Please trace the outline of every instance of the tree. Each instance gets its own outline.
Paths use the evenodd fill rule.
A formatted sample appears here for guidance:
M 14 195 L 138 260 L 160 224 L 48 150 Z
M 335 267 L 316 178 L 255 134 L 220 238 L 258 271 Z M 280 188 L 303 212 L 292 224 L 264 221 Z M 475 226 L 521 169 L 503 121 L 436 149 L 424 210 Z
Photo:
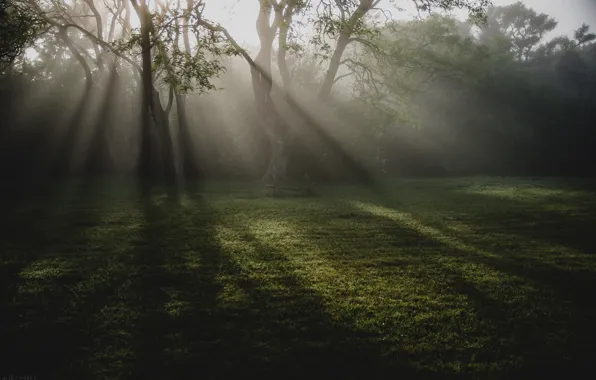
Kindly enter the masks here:
M 555 19 L 543 13 L 537 13 L 534 9 L 527 7 L 523 2 L 519 1 L 508 6 L 494 7 L 489 7 L 487 14 L 487 26 L 481 30 L 480 41 L 485 44 L 501 45 L 501 48 L 512 52 L 514 56 L 517 60 L 528 60 L 534 57 L 537 51 L 541 51 L 544 49 L 543 40 L 547 34 L 555 29 L 558 23 Z
M 186 116 L 184 93 L 196 89 L 200 92 L 215 88 L 209 79 L 221 73 L 225 68 L 218 61 L 223 56 L 234 53 L 227 46 L 223 46 L 217 35 L 207 29 L 204 34 L 196 21 L 202 18 L 203 3 L 187 0 L 186 9 L 181 9 L 179 1 L 176 8 L 172 9 L 167 5 L 163 6 L 159 14 L 151 15 L 144 1 L 139 4 L 136 0 L 131 1 L 141 21 L 141 36 L 133 35 L 126 46 L 131 48 L 136 42 L 140 43 L 143 60 L 142 74 L 144 90 L 144 104 L 150 112 L 153 122 L 157 126 L 166 168 L 166 176 L 171 188 L 175 189 L 178 183 L 178 168 L 182 168 L 182 174 L 189 174 L 189 167 L 197 164 L 192 154 L 188 122 Z M 162 83 L 168 86 L 168 102 L 165 107 L 161 104 L 159 91 L 155 88 L 153 66 L 165 74 Z M 170 128 L 169 116 L 174 98 L 176 102 L 176 106 L 180 138 L 175 139 Z M 189 29 L 194 32 L 195 51 L 191 52 Z M 181 162 L 176 162 L 175 150 L 182 151 L 178 158 Z M 144 147 L 150 146 L 148 137 L 144 137 Z M 153 60 L 151 56 L 152 46 L 157 49 Z M 144 136 L 150 136 L 148 127 L 144 127 Z M 173 146 L 177 143 L 181 144 L 182 149 L 177 149 Z M 148 121 L 144 118 L 143 125 L 149 125 Z M 184 36 L 181 48 L 180 35 Z M 145 163 L 146 168 L 152 166 Z
M 590 90 L 596 87 L 596 84 L 590 76 L 587 62 L 581 55 L 582 49 L 596 40 L 596 34 L 589 32 L 589 26 L 584 23 L 575 31 L 572 39 L 565 37 L 561 37 L 557 40 L 561 55 L 556 67 L 559 77 L 570 85 L 580 98 L 590 94 Z M 556 49 L 551 50 L 556 51 Z
M 143 94 L 142 120 L 143 130 L 139 165 L 141 176 L 146 178 L 156 176 L 155 168 L 161 166 L 164 170 L 166 181 L 175 188 L 178 183 L 177 143 L 181 141 L 184 148 L 181 160 L 189 161 L 190 144 L 185 138 L 175 139 L 170 120 L 170 111 L 176 98 L 177 118 L 182 130 L 190 128 L 184 118 L 185 108 L 183 94 L 189 91 L 203 92 L 215 88 L 210 80 L 224 71 L 224 67 L 219 63 L 222 57 L 233 53 L 217 35 L 196 25 L 196 19 L 201 17 L 201 8 L 192 1 L 188 1 L 186 10 L 179 5 L 171 8 L 169 2 L 159 9 L 149 10 L 147 0 L 120 0 L 104 1 L 101 5 L 94 0 L 38 2 L 31 0 L 23 0 L 23 12 L 42 21 L 48 28 L 36 36 L 41 44 L 36 50 L 44 49 L 57 40 L 79 64 L 85 76 L 85 90 L 68 129 L 67 138 L 63 143 L 69 149 L 60 149 L 62 157 L 57 166 L 63 168 L 73 155 L 68 152 L 74 145 L 81 118 L 91 104 L 88 99 L 103 83 L 107 83 L 107 94 L 123 84 L 118 79 L 118 71 L 127 71 L 142 78 L 136 84 Z M 141 23 L 140 32 L 131 27 L 131 12 L 135 12 Z M 90 152 L 92 156 L 100 154 L 102 144 L 94 144 Z M 161 95 L 164 91 L 171 93 L 166 104 L 162 103 Z M 86 165 L 96 166 L 97 159 L 88 157 Z M 181 48 L 179 38 L 183 34 L 186 46 Z M 107 116 L 106 112 L 97 120 L 99 125 Z M 114 108 L 106 102 L 102 102 L 104 108 Z M 193 53 L 187 47 L 194 42 Z M 96 134 L 98 142 L 103 134 Z M 106 131 L 105 126 L 100 126 L 101 131 Z M 137 50 L 142 58 L 139 63 Z
M 380 4 L 380 0 L 322 0 L 316 5 L 309 1 L 289 0 L 259 0 L 259 11 L 256 24 L 260 42 L 260 50 L 253 61 L 247 53 L 242 50 L 223 27 L 210 25 L 213 30 L 218 30 L 226 35 L 250 64 L 257 111 L 261 115 L 263 127 L 269 136 L 271 150 L 270 161 L 263 179 L 276 183 L 287 179 L 287 172 L 289 132 L 278 112 L 271 96 L 273 86 L 271 66 L 274 40 L 279 32 L 277 61 L 283 88 L 287 95 L 285 100 L 300 116 L 307 117 L 291 99 L 290 79 L 287 61 L 287 52 L 292 43 L 287 38 L 293 34 L 297 34 L 299 25 L 293 21 L 295 16 L 299 14 L 306 15 L 310 11 L 309 23 L 318 34 L 310 41 L 323 52 L 327 65 L 324 77 L 318 91 L 318 97 L 323 101 L 327 100 L 337 79 L 340 66 L 350 62 L 342 59 L 346 50 L 350 44 L 362 44 L 366 46 L 374 46 L 374 38 L 377 34 L 374 26 L 368 16 Z M 482 16 L 490 1 L 480 0 L 425 0 L 413 2 L 419 10 L 430 12 L 437 8 L 448 10 L 454 8 L 465 8 L 475 17 Z M 308 124 L 330 145 L 334 141 L 310 121 Z M 336 143 L 334 150 L 341 151 Z

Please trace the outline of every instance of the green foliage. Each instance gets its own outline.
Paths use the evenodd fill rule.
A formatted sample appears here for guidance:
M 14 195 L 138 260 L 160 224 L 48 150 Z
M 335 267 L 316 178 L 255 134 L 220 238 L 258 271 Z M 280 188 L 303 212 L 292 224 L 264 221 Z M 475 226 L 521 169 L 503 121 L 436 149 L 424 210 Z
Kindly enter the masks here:
M 168 86 L 172 86 L 181 93 L 194 92 L 203 93 L 216 88 L 211 80 L 226 71 L 222 60 L 229 56 L 237 55 L 237 52 L 230 43 L 217 32 L 203 28 L 197 25 L 196 19 L 197 15 L 192 12 L 178 9 L 168 9 L 167 12 L 155 12 L 151 15 L 152 25 L 151 43 L 154 48 L 152 58 L 152 71 L 163 73 L 160 80 Z M 139 52 L 141 37 L 138 30 L 133 30 L 128 38 L 116 41 L 112 44 L 119 52 L 124 53 Z M 187 52 L 182 42 L 182 35 L 185 31 L 180 19 L 188 18 L 188 32 L 196 39 L 193 51 Z
M 365 75 L 352 75 L 355 95 L 379 114 L 378 121 L 381 125 L 405 124 L 423 125 L 429 122 L 419 119 L 422 115 L 439 112 L 429 98 L 438 98 L 448 88 L 449 96 L 440 102 L 451 105 L 440 112 L 448 112 L 460 102 L 477 102 L 481 97 L 492 106 L 471 106 L 467 123 L 474 123 L 480 127 L 495 128 L 507 135 L 528 138 L 530 129 L 522 122 L 524 111 L 515 116 L 509 111 L 525 101 L 552 102 L 561 95 L 553 69 L 540 71 L 528 63 L 539 57 L 553 59 L 558 50 L 579 51 L 578 47 L 587 45 L 596 38 L 584 23 L 574 34 L 574 40 L 563 36 L 544 43 L 543 36 L 554 28 L 558 22 L 545 14 L 539 14 L 519 2 L 508 7 L 489 7 L 487 23 L 478 34 L 473 33 L 471 22 L 464 23 L 448 16 L 433 15 L 421 20 L 389 23 L 381 29 L 381 36 L 374 44 L 352 54 L 352 59 L 357 61 L 354 70 L 360 69 Z M 588 73 L 585 64 L 578 54 L 569 54 L 557 58 L 559 78 L 569 83 L 579 83 Z
M 459 9 L 463 9 L 468 11 L 469 17 L 474 23 L 482 23 L 485 21 L 487 8 L 492 5 L 492 0 L 413 0 L 414 3 L 417 9 L 422 12 L 431 12 L 436 9 L 439 9 L 443 11 L 449 11 L 456 8 Z
M 527 60 L 535 56 L 537 51 L 541 52 L 548 46 L 544 46 L 543 41 L 544 37 L 550 32 L 555 29 L 558 23 L 555 19 L 543 13 L 538 13 L 520 1 L 507 6 L 495 7 L 489 7 L 487 14 L 487 25 L 481 32 L 480 41 L 485 44 L 496 46 L 500 45 L 502 49 L 513 52 L 515 58 L 519 60 Z
M 31 45 L 46 26 L 46 22 L 35 13 L 26 1 L 18 0 L 0 0 L 0 73 L 12 65 L 15 59 L 24 52 L 25 49 Z
M 380 36 L 381 31 L 389 21 L 387 12 L 381 17 L 377 10 L 370 9 L 374 2 L 367 0 L 323 0 L 307 9 L 314 9 L 309 18 L 309 23 L 313 26 L 314 34 L 309 43 L 317 50 L 317 59 L 328 60 L 333 52 L 330 41 L 334 41 L 342 34 L 347 35 L 352 39 L 368 45 L 374 45 Z M 490 4 L 490 0 L 418 0 L 413 3 L 420 12 L 430 12 L 437 10 L 449 11 L 456 8 L 469 10 L 470 20 L 476 22 L 483 22 L 485 15 L 486 9 Z M 395 4 L 398 11 L 402 10 Z
M 574 37 L 578 46 L 596 40 L 596 34 L 593 33 L 589 33 L 589 28 L 591 27 L 585 23 L 583 23 L 574 33 Z
M 437 81 L 448 82 L 460 87 L 464 84 L 473 85 L 492 73 L 496 68 L 496 62 L 491 62 L 491 56 L 485 47 L 476 44 L 471 35 L 462 34 L 462 23 L 449 16 L 433 15 L 425 19 L 406 22 L 394 22 L 387 25 L 382 32 L 382 37 L 374 48 L 366 47 L 360 57 L 362 65 L 376 70 L 373 75 L 355 75 L 354 88 L 357 96 L 382 114 L 387 123 L 392 125 L 395 121 L 412 124 L 417 122 L 416 98 L 420 93 L 429 89 Z M 384 53 L 375 55 L 371 49 L 375 49 Z

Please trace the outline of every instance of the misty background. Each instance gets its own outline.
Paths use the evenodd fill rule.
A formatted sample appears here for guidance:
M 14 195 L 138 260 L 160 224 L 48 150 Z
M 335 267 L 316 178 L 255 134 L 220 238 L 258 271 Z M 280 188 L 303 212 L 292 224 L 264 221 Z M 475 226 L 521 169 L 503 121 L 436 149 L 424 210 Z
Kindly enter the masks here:
M 494 13 L 488 13 L 488 26 L 467 25 L 464 11 L 429 15 L 406 11 L 399 13 L 387 2 L 393 21 L 378 15 L 369 20 L 379 33 L 373 36 L 381 47 L 371 51 L 366 45 L 348 48 L 349 60 L 339 69 L 331 97 L 323 102 L 314 95 L 324 78 L 327 58 L 312 41 L 312 28 L 292 42 L 301 47 L 288 55 L 296 99 L 341 149 L 331 148 L 304 125 L 305 121 L 283 102 L 283 90 L 273 88 L 273 98 L 294 136 L 289 148 L 288 176 L 295 180 L 307 177 L 322 181 L 354 178 L 353 169 L 338 152 L 343 151 L 371 175 L 412 176 L 513 175 L 594 176 L 593 157 L 595 134 L 593 129 L 596 57 L 590 26 L 594 19 L 594 3 L 586 0 L 562 1 L 527 0 L 524 8 L 555 19 L 556 28 L 538 23 L 536 38 L 520 49 L 518 37 L 503 20 L 490 20 Z M 66 45 L 53 33 L 39 35 L 2 75 L 2 155 L 5 174 L 40 181 L 63 176 L 128 174 L 134 172 L 140 152 L 140 83 L 124 60 L 118 59 L 112 69 L 108 70 L 110 58 L 96 56 L 97 48 L 78 32 L 70 30 L 69 37 L 89 62 L 89 78 Z M 192 83 L 186 95 L 187 138 L 172 129 L 174 144 L 189 143 L 194 177 L 260 179 L 270 162 L 271 144 L 255 110 L 248 65 L 242 57 L 234 54 L 216 56 L 211 50 L 203 64 L 214 72 L 206 87 Z M 224 26 L 254 56 L 259 45 L 253 22 L 259 10 L 248 2 L 226 1 L 205 4 L 205 17 Z M 169 107 L 167 86 L 156 80 L 164 110 Z M 181 109 L 169 108 L 171 129 L 179 123 Z M 123 34 L 120 42 L 113 36 L 112 44 L 134 43 L 134 35 Z M 493 9 L 506 11 L 516 4 L 497 0 Z M 273 71 L 274 82 L 280 83 L 279 73 Z M 573 35 L 584 23 L 583 35 Z M 133 46 L 129 53 L 138 58 Z M 576 45 L 574 38 L 585 38 Z M 167 76 L 164 68 L 159 75 Z

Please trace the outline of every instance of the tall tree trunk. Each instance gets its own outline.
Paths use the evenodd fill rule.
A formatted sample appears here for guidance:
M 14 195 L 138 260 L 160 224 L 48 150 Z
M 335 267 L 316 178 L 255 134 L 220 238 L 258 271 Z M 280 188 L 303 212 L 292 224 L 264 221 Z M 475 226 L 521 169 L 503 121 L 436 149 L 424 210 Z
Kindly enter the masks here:
M 140 19 L 141 25 L 141 45 L 142 67 L 142 103 L 141 112 L 142 116 L 141 123 L 141 142 L 139 162 L 138 167 L 144 195 L 148 192 L 150 186 L 151 180 L 154 175 L 153 171 L 151 147 L 151 112 L 153 100 L 153 87 L 151 63 L 150 24 L 149 13 L 145 1 L 138 5 L 135 0 L 131 0 Z
M 271 98 L 272 82 L 271 71 L 272 45 L 277 31 L 282 21 L 282 14 L 277 11 L 272 26 L 269 22 L 273 6 L 269 0 L 260 0 L 260 10 L 257 20 L 257 30 L 260 42 L 260 50 L 254 61 L 256 67 L 251 67 L 251 74 L 257 112 L 260 116 L 262 124 L 269 141 L 270 149 L 270 158 L 268 167 L 263 177 L 265 181 L 277 184 L 287 180 L 287 164 L 288 160 L 287 137 L 287 128 L 279 114 Z
M 149 189 L 150 181 L 156 173 L 152 164 L 151 133 L 151 120 L 153 120 L 156 128 L 164 171 L 167 191 L 171 197 L 177 198 L 179 194 L 178 189 L 178 184 L 174 154 L 173 143 L 167 115 L 161 105 L 159 94 L 153 84 L 150 35 L 152 30 L 151 16 L 145 0 L 139 4 L 136 0 L 130 0 L 141 21 L 141 42 L 143 97 L 142 104 L 142 120 L 141 149 L 139 167 L 140 175 L 143 183 L 142 190 L 145 196 Z
M 162 107 L 159 92 L 152 86 L 153 101 L 151 103 L 152 118 L 156 127 L 163 166 L 164 175 L 167 188 L 172 192 L 171 195 L 177 196 L 178 186 L 179 186 L 177 173 L 173 140 L 168 115 Z

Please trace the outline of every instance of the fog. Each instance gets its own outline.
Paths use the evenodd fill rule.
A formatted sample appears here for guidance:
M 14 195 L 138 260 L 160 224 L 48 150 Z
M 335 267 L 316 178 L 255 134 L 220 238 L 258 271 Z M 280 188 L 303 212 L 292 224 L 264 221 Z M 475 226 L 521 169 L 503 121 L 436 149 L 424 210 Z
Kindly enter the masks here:
M 258 37 L 254 25 L 254 21 L 258 12 L 257 8 L 249 1 L 227 0 L 218 0 L 214 2 L 207 2 L 206 16 L 226 26 L 233 36 L 246 45 L 258 45 Z M 592 0 L 524 0 L 525 4 L 539 12 L 548 14 L 555 17 L 559 23 L 552 35 L 569 34 L 580 24 L 584 22 L 590 25 L 596 25 L 596 2 Z M 407 19 L 419 16 L 410 0 L 382 0 L 378 7 L 391 11 L 391 17 L 399 19 Z M 517 2 L 512 0 L 492 0 L 494 6 L 504 6 Z M 452 11 L 458 17 L 463 18 L 467 16 L 465 12 L 459 11 Z M 395 7 L 400 7 L 404 11 L 399 11 Z
M 592 26 L 596 25 L 596 2 L 593 0 L 525 0 L 524 3 L 539 12 L 548 14 L 556 18 L 559 23 L 553 34 L 569 34 L 580 24 L 584 22 Z M 493 0 L 494 5 L 506 5 L 512 3 L 512 1 L 502 0 Z
M 114 173 L 130 176 L 137 168 L 145 131 L 151 130 L 152 165 L 158 173 L 167 169 L 170 158 L 178 181 L 195 178 L 219 178 L 268 179 L 272 171 L 281 170 L 283 178 L 298 180 L 307 177 L 327 181 L 389 175 L 435 175 L 569 173 L 585 175 L 593 171 L 583 160 L 589 153 L 592 136 L 586 127 L 591 86 L 577 90 L 578 83 L 593 79 L 592 39 L 577 51 L 584 68 L 561 66 L 564 46 L 555 44 L 552 51 L 540 51 L 554 36 L 573 36 L 573 31 L 594 16 L 590 2 L 570 0 L 562 10 L 560 1 L 528 1 L 527 5 L 556 18 L 558 26 L 541 37 L 536 44 L 516 49 L 515 35 L 507 36 L 514 44 L 504 50 L 493 43 L 490 33 L 466 36 L 468 26 L 455 24 L 451 18 L 428 18 L 411 23 L 419 15 L 411 8 L 397 13 L 394 2 L 381 2 L 378 7 L 387 9 L 394 20 L 380 19 L 379 50 L 355 43 L 348 46 L 326 93 L 322 93 L 329 71 L 329 60 L 319 56 L 323 45 L 315 46 L 303 38 L 300 52 L 289 51 L 285 59 L 293 85 L 287 87 L 275 53 L 272 60 L 272 102 L 255 100 L 256 86 L 251 80 L 251 63 L 243 55 L 223 53 L 222 46 L 231 46 L 227 36 L 214 34 L 212 42 L 197 39 L 210 35 L 203 25 L 198 25 L 189 38 L 194 52 L 202 44 L 213 44 L 197 66 L 164 66 L 165 53 L 157 62 L 154 76 L 153 127 L 144 130 L 141 113 L 143 94 L 139 74 L 140 56 L 138 46 L 118 52 L 73 29 L 62 44 L 55 45 L 56 35 L 42 34 L 14 64 L 13 75 L 4 75 L 7 102 L 5 164 L 17 160 L 24 166 L 8 165 L 7 171 L 39 181 L 43 178 Z M 238 42 L 254 60 L 259 47 L 255 24 L 258 8 L 249 1 L 206 2 L 204 19 L 226 28 L 234 43 Z M 276 132 L 262 123 L 283 124 L 286 138 L 282 161 L 276 160 Z M 558 121 L 573 113 L 577 132 L 571 135 L 562 130 Z M 112 44 L 127 42 L 127 30 L 113 21 L 110 34 L 124 36 L 108 42 Z M 82 25 L 92 33 L 98 33 L 91 19 L 83 18 Z M 179 91 L 162 80 L 190 86 L 188 92 Z M 312 37 L 315 30 L 306 25 L 297 29 Z M 111 7 L 98 6 L 108 22 Z M 131 26 L 136 27 L 139 19 L 131 9 Z M 562 144 L 555 155 L 549 153 L 554 144 Z M 176 54 L 182 44 L 167 46 Z M 462 10 L 451 13 L 463 22 Z M 520 149 L 533 155 L 522 159 Z M 163 32 L 175 37 L 172 30 L 164 27 Z M 531 71 L 517 69 L 532 66 Z M 576 61 L 564 65 L 579 65 Z
M 593 2 L 529 0 L 527 4 L 496 2 L 496 7 L 475 8 L 485 0 L 380 1 L 386 13 L 371 8 L 376 0 L 317 0 L 319 14 L 292 0 L 0 0 L 0 371 L 0 379 L 503 379 L 582 378 L 593 371 L 596 348 L 596 239 L 596 35 Z M 462 5 L 488 22 L 478 26 L 463 11 L 418 13 L 411 4 Z M 408 8 L 398 13 L 392 3 Z

